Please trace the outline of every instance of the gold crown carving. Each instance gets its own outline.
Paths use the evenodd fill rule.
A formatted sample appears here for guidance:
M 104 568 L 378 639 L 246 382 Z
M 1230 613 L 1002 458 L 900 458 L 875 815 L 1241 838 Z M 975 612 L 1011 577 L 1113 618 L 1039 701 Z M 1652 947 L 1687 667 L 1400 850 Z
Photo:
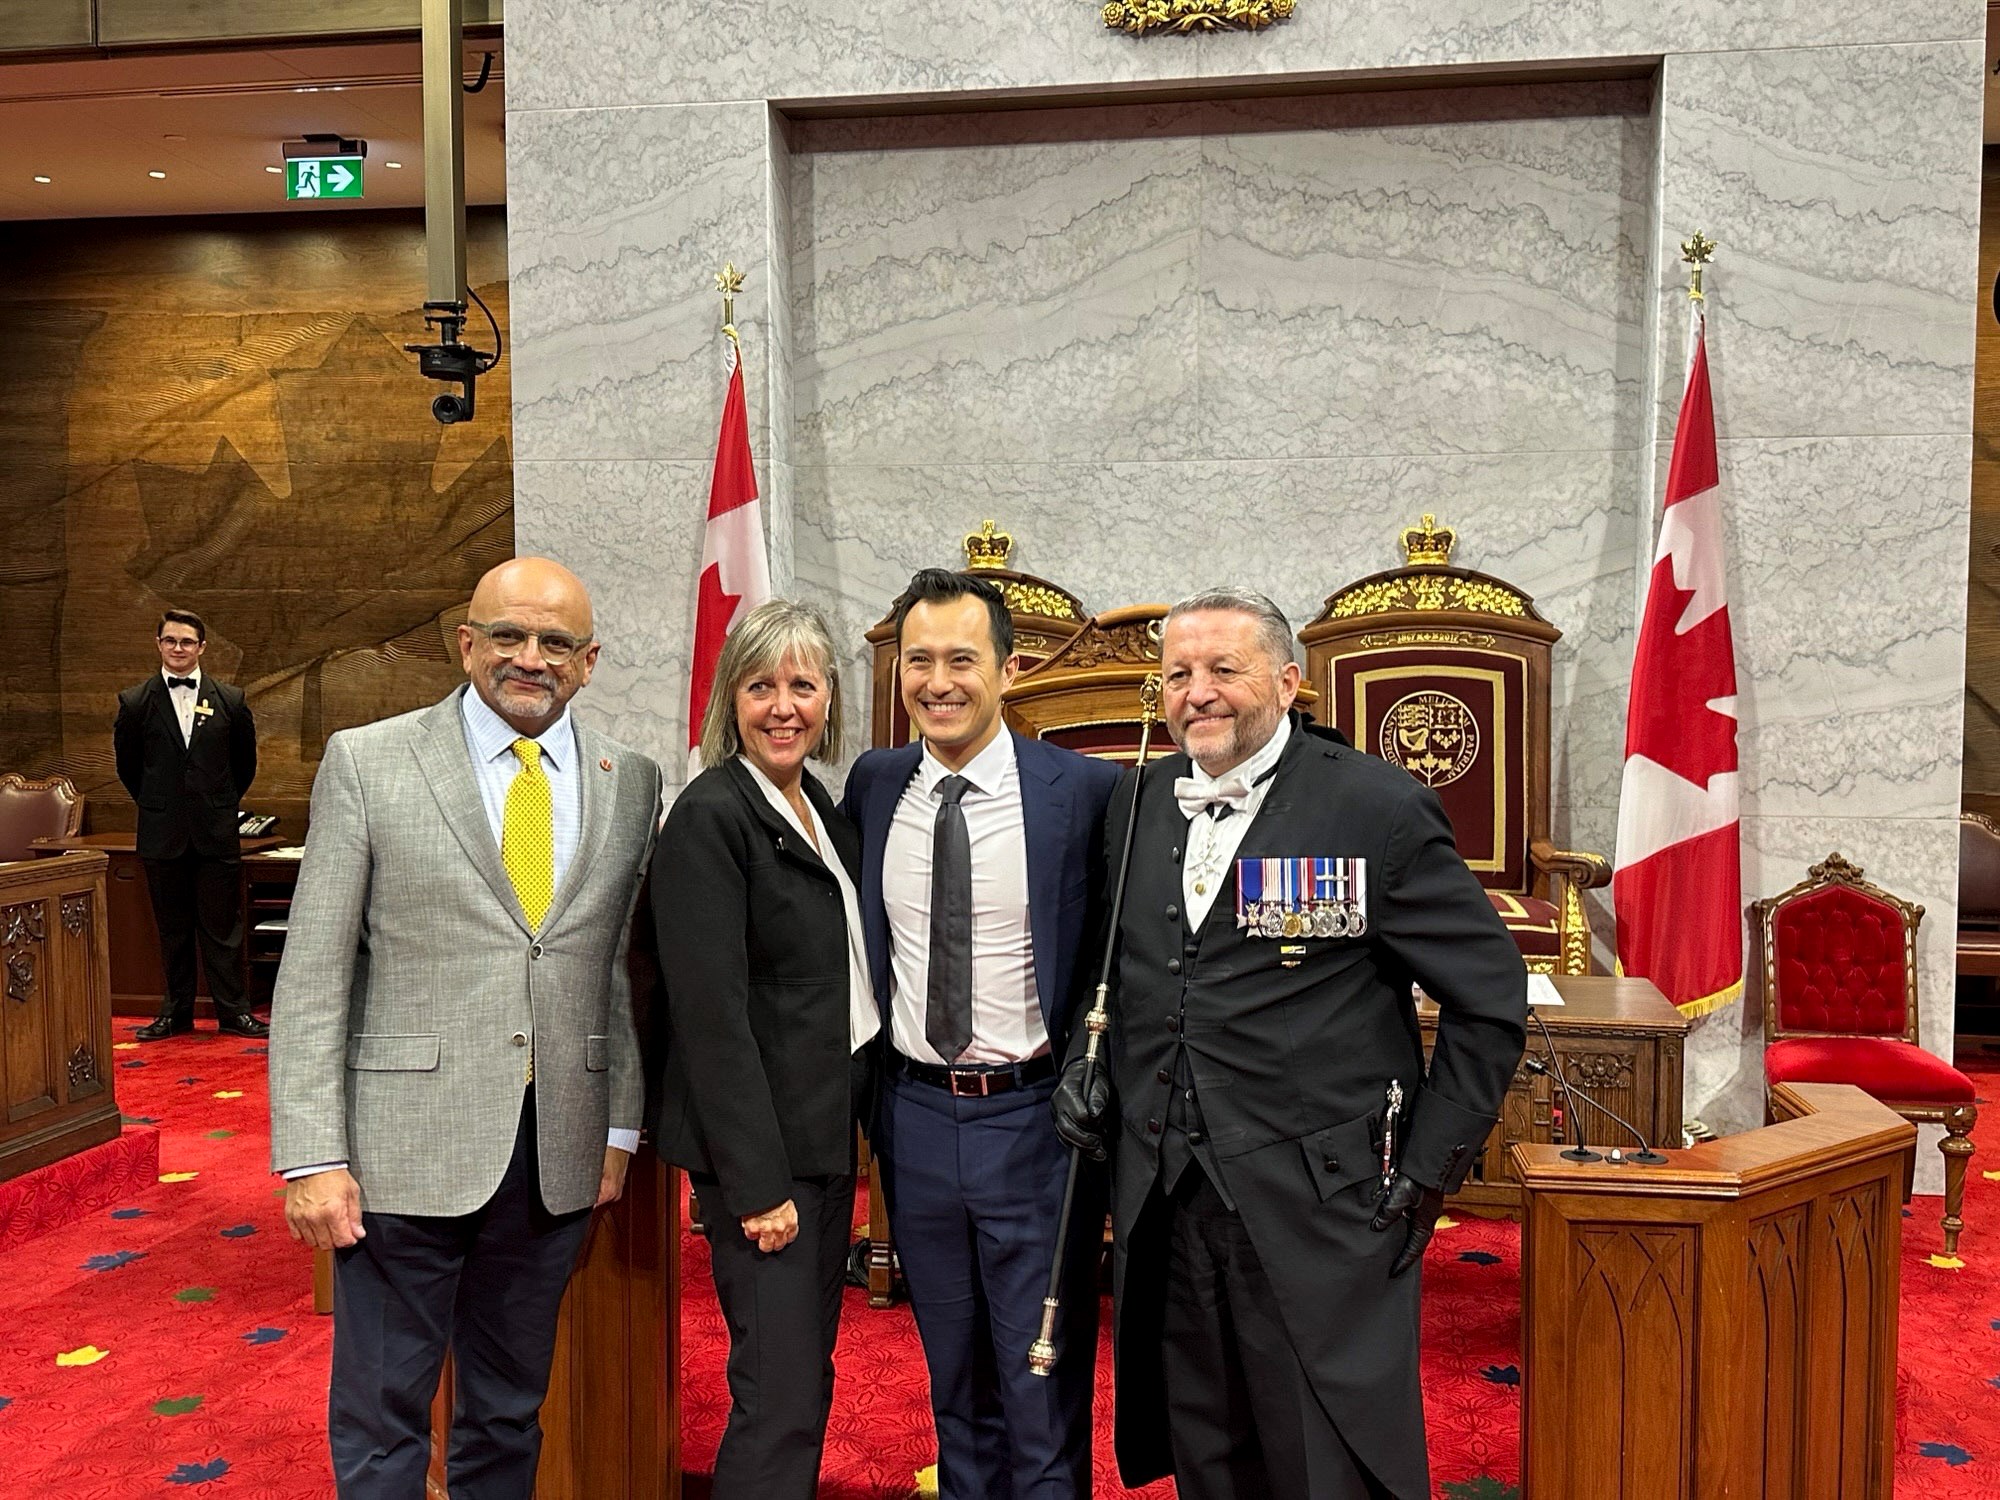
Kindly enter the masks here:
M 969 534 L 962 540 L 969 570 L 1000 570 L 1008 567 L 1014 540 L 1010 534 L 996 531 L 996 523 L 990 519 L 982 521 L 979 532 Z
M 1447 566 L 1450 562 L 1450 555 L 1456 539 L 1455 531 L 1449 526 L 1439 527 L 1433 514 L 1425 513 L 1419 525 L 1405 528 L 1401 533 L 1401 544 L 1406 554 L 1406 564 L 1411 566 L 1426 565 Z

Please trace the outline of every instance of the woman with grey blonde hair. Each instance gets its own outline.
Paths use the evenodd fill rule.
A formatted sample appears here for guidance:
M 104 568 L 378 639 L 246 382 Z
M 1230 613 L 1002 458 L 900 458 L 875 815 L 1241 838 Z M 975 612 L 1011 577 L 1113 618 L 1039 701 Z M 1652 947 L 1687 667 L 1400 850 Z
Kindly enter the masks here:
M 713 1476 L 714 1499 L 809 1497 L 815 1494 L 833 1383 L 833 1357 L 851 1227 L 856 1119 L 865 1115 L 881 1021 L 868 975 L 857 901 L 858 836 L 805 763 L 839 755 L 840 693 L 836 650 L 822 617 L 808 606 L 778 598 L 749 611 L 724 642 L 699 739 L 703 771 L 674 802 L 653 855 L 651 893 L 665 988 L 669 1043 L 652 1101 L 652 1133 L 662 1156 L 687 1170 L 708 1219 L 716 1291 L 732 1336 L 727 1376 L 733 1404 Z

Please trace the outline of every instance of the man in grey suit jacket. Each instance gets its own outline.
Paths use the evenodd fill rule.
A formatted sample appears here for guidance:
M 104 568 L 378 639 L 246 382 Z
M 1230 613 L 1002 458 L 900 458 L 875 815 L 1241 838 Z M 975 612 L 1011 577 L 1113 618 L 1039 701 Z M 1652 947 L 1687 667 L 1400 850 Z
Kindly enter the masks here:
M 295 1238 L 337 1254 L 329 1439 L 341 1500 L 420 1500 L 429 1456 L 429 1407 L 447 1345 L 456 1355 L 457 1406 L 448 1459 L 453 1500 L 512 1500 L 532 1494 L 558 1309 L 593 1208 L 619 1197 L 642 1115 L 643 1081 L 624 961 L 631 917 L 656 831 L 662 777 L 651 760 L 571 721 L 567 703 L 588 680 L 599 651 L 584 585 L 554 562 L 526 557 L 498 566 L 479 583 L 458 639 L 469 684 L 433 707 L 332 736 L 314 786 L 309 833 L 274 1000 L 270 1057 L 273 1169 L 287 1177 L 286 1216 Z

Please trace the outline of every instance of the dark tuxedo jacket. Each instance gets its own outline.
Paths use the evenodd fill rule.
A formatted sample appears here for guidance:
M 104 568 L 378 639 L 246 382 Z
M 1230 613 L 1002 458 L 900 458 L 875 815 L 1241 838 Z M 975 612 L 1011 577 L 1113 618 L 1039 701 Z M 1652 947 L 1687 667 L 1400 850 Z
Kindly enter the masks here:
M 1109 800 L 1121 777 L 1115 764 L 1014 734 L 1025 834 L 1030 923 L 1041 1011 L 1056 1057 L 1062 1057 L 1081 998 L 1097 977 L 1085 944 L 1098 931 L 1097 902 L 1103 888 L 1101 831 Z M 921 761 L 921 743 L 864 753 L 849 772 L 842 807 L 860 831 L 862 877 L 858 892 L 875 994 L 882 1009 L 884 1037 L 889 1035 L 893 984 L 889 922 L 883 899 L 883 866 L 888 835 L 898 803 Z
M 184 743 L 168 686 L 160 673 L 120 693 L 114 731 L 116 774 L 138 806 L 137 853 L 146 859 L 173 859 L 190 852 L 209 858 L 238 858 L 240 850 L 236 816 L 240 800 L 254 780 L 257 761 L 255 722 L 240 687 L 218 681 L 204 670 L 196 694 L 195 728 Z
M 1189 825 L 1174 799 L 1173 779 L 1190 773 L 1188 757 L 1177 753 L 1145 769 L 1123 916 L 1108 1050 L 1119 1119 L 1114 1164 L 1118 1456 L 1126 1483 L 1136 1485 L 1170 1471 L 1158 1353 L 1165 1296 L 1163 1214 L 1142 1217 L 1154 1187 L 1176 1043 L 1185 1040 L 1210 1156 L 1273 1283 L 1293 1345 L 1324 1407 L 1369 1469 L 1401 1498 L 1429 1497 L 1416 1348 L 1420 1273 L 1387 1277 L 1405 1232 L 1369 1229 L 1381 1175 L 1381 1123 L 1390 1079 L 1405 1091 L 1398 1165 L 1422 1183 L 1449 1190 L 1462 1181 L 1490 1129 L 1524 1047 L 1527 978 L 1522 958 L 1457 849 L 1437 797 L 1399 768 L 1355 750 L 1338 734 L 1297 718 L 1267 795 L 1235 856 L 1365 860 L 1367 928 L 1361 938 L 1264 939 L 1236 927 L 1237 868 L 1232 864 L 1199 931 L 1183 914 L 1182 863 Z M 1440 1004 L 1436 1046 L 1427 1070 L 1410 989 L 1414 979 Z M 1115 797 L 1106 845 L 1118 848 L 1128 802 Z
M 846 916 L 834 875 L 813 847 L 771 806 L 749 771 L 734 758 L 699 775 L 675 800 L 653 854 L 650 889 L 666 1002 L 667 1046 L 648 1112 L 652 1138 L 664 1160 L 719 1180 L 720 1208 L 736 1218 L 771 1209 L 793 1195 L 792 1179 L 852 1171 L 854 1118 L 850 1095 L 849 964 Z M 809 772 L 803 782 L 821 840 L 854 876 L 859 866 L 857 834 Z

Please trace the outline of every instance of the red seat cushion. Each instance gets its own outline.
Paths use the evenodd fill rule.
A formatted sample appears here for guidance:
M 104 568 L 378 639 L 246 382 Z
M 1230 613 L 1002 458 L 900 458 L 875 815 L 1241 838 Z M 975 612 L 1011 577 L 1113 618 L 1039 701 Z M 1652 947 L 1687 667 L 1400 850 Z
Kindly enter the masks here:
M 1534 897 L 1488 890 L 1489 898 L 1523 955 L 1528 958 L 1558 959 L 1561 954 L 1559 923 L 1560 913 L 1554 904 Z
M 1848 1083 L 1859 1087 L 1877 1099 L 1893 1102 L 1948 1104 L 1973 1101 L 1975 1089 L 1967 1075 L 1920 1048 L 1897 1038 L 1831 1037 L 1793 1037 L 1772 1042 L 1765 1050 L 1766 1083 Z

